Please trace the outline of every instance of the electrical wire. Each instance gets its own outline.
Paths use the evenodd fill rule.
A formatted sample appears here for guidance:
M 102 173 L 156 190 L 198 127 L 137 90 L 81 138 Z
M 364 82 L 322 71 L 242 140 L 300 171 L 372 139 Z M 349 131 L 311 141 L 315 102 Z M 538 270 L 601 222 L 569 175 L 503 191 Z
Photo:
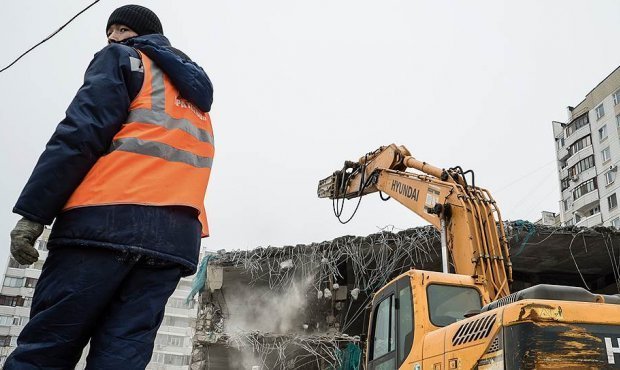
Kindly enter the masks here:
M 33 50 L 53 37 L 80 15 L 100 1 L 101 0 L 96 0 L 85 8 L 75 15 L 68 21 L 55 31 L 44 39 L 23 53 L 12 62 L 4 68 L 0 69 L 0 73 L 1 73 L 13 66 L 15 64 L 23 57 Z

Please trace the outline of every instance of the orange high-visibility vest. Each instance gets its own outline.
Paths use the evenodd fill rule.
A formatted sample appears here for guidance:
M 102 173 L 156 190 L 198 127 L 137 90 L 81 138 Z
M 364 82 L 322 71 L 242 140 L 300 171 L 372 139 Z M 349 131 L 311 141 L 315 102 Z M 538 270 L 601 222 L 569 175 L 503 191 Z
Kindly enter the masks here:
M 77 207 L 124 204 L 133 204 L 155 206 L 188 206 L 197 210 L 198 218 L 202 225 L 202 237 L 208 236 L 208 226 L 204 202 L 214 154 L 213 132 L 209 114 L 201 111 L 191 103 L 183 99 L 168 77 L 144 54 L 140 52 L 144 68 L 144 80 L 141 90 L 131 104 L 127 121 L 113 139 L 109 152 L 98 160 L 64 206 L 64 211 Z

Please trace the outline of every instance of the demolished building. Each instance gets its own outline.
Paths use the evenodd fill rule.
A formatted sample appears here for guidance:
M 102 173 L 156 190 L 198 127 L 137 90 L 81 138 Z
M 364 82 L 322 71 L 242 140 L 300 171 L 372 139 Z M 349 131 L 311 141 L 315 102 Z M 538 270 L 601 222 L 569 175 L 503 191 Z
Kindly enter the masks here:
M 200 296 L 200 305 L 192 356 L 191 369 L 359 369 L 367 325 L 367 309 L 375 291 L 401 273 L 411 268 L 441 271 L 440 235 L 431 225 L 399 231 L 385 230 L 365 237 L 345 236 L 329 241 L 304 245 L 259 248 L 245 251 L 221 251 L 206 258 L 201 269 L 205 289 Z M 512 292 L 541 283 L 580 286 L 595 292 L 610 294 L 620 293 L 620 233 L 614 229 L 560 228 L 515 221 L 505 223 L 513 268 Z

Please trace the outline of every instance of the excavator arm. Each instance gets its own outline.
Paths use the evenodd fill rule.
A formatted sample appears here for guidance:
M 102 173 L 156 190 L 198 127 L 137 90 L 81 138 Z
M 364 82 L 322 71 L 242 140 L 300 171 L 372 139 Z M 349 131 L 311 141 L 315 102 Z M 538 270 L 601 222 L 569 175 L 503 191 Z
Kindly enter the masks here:
M 356 162 L 347 161 L 343 168 L 319 183 L 318 194 L 319 198 L 342 199 L 349 199 L 380 191 L 388 195 L 420 216 L 439 230 L 442 238 L 444 272 L 448 272 L 447 267 L 448 251 L 451 256 L 455 273 L 474 276 L 486 289 L 492 301 L 509 294 L 509 284 L 512 280 L 512 272 L 507 243 L 499 209 L 488 191 L 467 183 L 464 172 L 458 167 L 445 170 L 415 159 L 405 147 L 391 144 L 366 155 Z M 409 168 L 418 172 L 406 172 Z

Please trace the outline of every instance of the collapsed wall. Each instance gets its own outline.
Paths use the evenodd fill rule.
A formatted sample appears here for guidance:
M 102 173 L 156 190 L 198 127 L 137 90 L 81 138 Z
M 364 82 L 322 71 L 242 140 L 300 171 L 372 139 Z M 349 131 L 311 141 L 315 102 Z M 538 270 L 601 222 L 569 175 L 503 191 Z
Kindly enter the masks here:
M 358 369 L 366 331 L 367 309 L 374 292 L 401 273 L 411 268 L 440 271 L 441 263 L 439 235 L 433 227 L 427 226 L 398 231 L 386 230 L 365 237 L 345 236 L 330 241 L 294 246 L 258 248 L 246 251 L 221 251 L 207 258 L 205 289 L 201 295 L 191 369 Z M 608 228 L 591 229 L 557 228 L 517 221 L 506 223 L 514 274 L 513 291 L 541 283 L 581 286 L 593 291 L 608 293 L 620 293 L 620 233 Z

